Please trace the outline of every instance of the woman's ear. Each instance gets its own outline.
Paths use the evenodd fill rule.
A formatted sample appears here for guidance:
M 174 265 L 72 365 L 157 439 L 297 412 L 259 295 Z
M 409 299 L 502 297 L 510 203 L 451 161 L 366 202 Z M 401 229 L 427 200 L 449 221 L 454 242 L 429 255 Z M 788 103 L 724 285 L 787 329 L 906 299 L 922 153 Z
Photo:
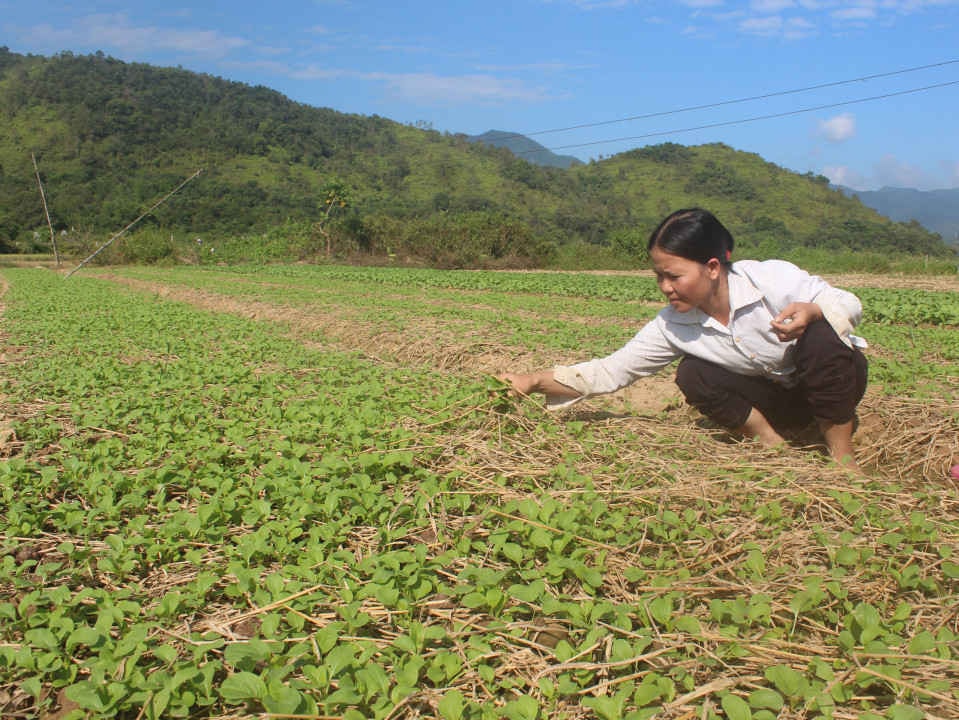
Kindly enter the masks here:
M 708 274 L 711 279 L 717 278 L 722 271 L 722 263 L 716 258 L 710 258 L 705 265 Z

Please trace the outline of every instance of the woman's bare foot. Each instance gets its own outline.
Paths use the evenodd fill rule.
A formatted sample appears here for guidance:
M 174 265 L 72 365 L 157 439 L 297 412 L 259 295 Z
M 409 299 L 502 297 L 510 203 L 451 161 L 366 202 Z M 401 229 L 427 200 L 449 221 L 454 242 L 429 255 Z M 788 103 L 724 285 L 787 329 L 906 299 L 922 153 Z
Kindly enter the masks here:
M 839 464 L 850 470 L 861 472 L 855 457 L 855 453 L 852 444 L 852 438 L 855 426 L 854 420 L 843 423 L 836 423 L 822 419 L 817 420 L 831 457 Z
M 756 439 L 763 447 L 770 448 L 785 444 L 785 440 L 771 425 L 762 413 L 758 410 L 753 408 L 743 425 L 735 431 L 742 436 Z

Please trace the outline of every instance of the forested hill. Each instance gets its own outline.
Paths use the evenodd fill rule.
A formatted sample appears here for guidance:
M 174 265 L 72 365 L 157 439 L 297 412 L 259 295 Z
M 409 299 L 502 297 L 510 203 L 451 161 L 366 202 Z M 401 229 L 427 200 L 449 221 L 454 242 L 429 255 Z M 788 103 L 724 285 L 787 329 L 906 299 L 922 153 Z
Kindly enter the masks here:
M 698 204 L 714 210 L 731 228 L 744 252 L 772 255 L 797 246 L 934 254 L 950 253 L 940 239 L 916 225 L 896 224 L 828 186 L 826 178 L 794 174 L 754 156 L 719 144 L 690 147 L 672 144 L 652 146 L 566 169 L 535 166 L 502 149 L 468 141 L 468 137 L 415 128 L 380 117 L 351 115 L 292 102 L 277 92 L 178 69 L 124 63 L 103 55 L 22 56 L 0 47 L 0 244 L 24 250 L 48 234 L 30 156 L 36 155 L 56 229 L 72 237 L 111 233 L 123 227 L 195 170 L 205 172 L 145 220 L 139 228 L 176 236 L 235 237 L 274 232 L 280 224 L 303 241 L 302 249 L 331 239 L 334 250 L 418 256 L 426 262 L 464 264 L 515 257 L 534 265 L 568 244 L 593 244 L 625 253 L 639 252 L 648 231 L 667 211 Z M 331 188 L 339 199 L 326 225 L 320 227 Z

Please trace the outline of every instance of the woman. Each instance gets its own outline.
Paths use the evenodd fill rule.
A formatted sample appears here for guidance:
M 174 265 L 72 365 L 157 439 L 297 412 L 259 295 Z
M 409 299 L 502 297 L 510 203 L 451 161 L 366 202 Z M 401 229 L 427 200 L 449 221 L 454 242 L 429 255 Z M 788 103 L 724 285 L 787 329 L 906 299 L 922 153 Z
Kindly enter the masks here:
M 500 376 L 522 394 L 544 393 L 550 407 L 564 406 L 590 396 L 613 392 L 680 359 L 675 380 L 688 402 L 713 421 L 739 435 L 754 438 L 767 447 L 784 442 L 780 431 L 817 421 L 831 456 L 848 467 L 857 468 L 852 443 L 856 407 L 865 392 L 868 365 L 860 349 L 866 343 L 849 333 L 862 317 L 860 300 L 783 260 L 730 262 L 734 241 L 727 229 L 708 211 L 695 208 L 672 212 L 652 233 L 647 244 L 659 287 L 670 303 L 622 348 L 605 358 L 528 374 L 508 373 Z

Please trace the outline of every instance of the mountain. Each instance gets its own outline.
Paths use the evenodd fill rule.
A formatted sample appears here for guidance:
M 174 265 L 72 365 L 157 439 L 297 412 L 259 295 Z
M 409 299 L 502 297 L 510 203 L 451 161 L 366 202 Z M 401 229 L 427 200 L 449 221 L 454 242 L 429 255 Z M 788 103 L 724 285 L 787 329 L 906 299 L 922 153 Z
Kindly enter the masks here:
M 507 149 L 519 158 L 541 166 L 556 167 L 565 169 L 583 163 L 579 159 L 569 155 L 559 155 L 555 154 L 542 145 L 520 134 L 497 130 L 490 130 L 480 135 L 469 136 L 469 141 L 482 143 L 495 147 L 503 147 Z
M 88 246 L 122 228 L 200 168 L 203 174 L 143 218 L 135 232 L 153 243 L 140 258 L 184 254 L 173 242 L 218 241 L 218 259 L 227 245 L 243 247 L 244 259 L 312 258 L 328 248 L 349 257 L 400 258 L 432 265 L 545 264 L 555 257 L 621 257 L 625 263 L 643 263 L 646 236 L 664 215 L 678 207 L 701 206 L 713 210 L 735 234 L 738 257 L 784 256 L 796 249 L 950 256 L 942 240 L 919 226 L 893 222 L 829 186 L 825 177 L 792 173 L 757 156 L 720 144 L 685 146 L 672 143 L 648 146 L 566 169 L 533 164 L 502 148 L 451 134 L 295 102 L 275 91 L 179 69 L 124 62 L 102 55 L 19 55 L 0 47 L 0 249 L 42 250 L 48 234 L 32 160 L 36 159 L 55 231 Z
M 859 191 L 843 187 L 842 191 L 852 197 L 858 197 L 863 204 L 898 222 L 916 221 L 926 228 L 941 235 L 947 241 L 959 245 L 959 188 L 925 191 L 905 188 L 885 187 L 875 191 Z

